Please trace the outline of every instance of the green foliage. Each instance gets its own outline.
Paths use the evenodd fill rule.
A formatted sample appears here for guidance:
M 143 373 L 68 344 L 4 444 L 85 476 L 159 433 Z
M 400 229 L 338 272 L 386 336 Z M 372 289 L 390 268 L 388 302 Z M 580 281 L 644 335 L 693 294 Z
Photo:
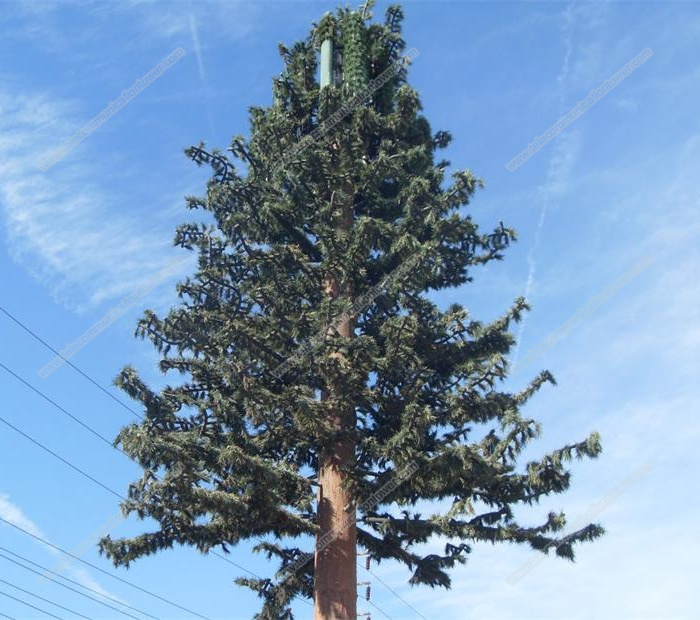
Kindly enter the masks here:
M 144 468 L 142 478 L 130 485 L 123 512 L 156 520 L 156 531 L 125 539 L 103 538 L 100 548 L 119 566 L 180 543 L 206 551 L 272 535 L 276 542 L 262 542 L 257 549 L 279 560 L 279 573 L 271 580 L 238 579 L 265 600 L 260 618 L 291 618 L 288 605 L 295 595 L 312 596 L 313 563 L 288 576 L 283 570 L 302 550 L 280 542 L 316 534 L 314 482 L 321 452 L 339 439 L 329 420 L 336 402 L 317 398 L 326 385 L 341 386 L 343 401 L 354 404 L 358 425 L 349 431 L 357 448 L 356 467 L 348 473 L 358 502 L 382 488 L 396 471 L 416 462 L 420 467 L 409 479 L 358 515 L 358 542 L 375 561 L 394 559 L 412 571 L 411 583 L 449 587 L 448 569 L 465 561 L 475 541 L 524 543 L 545 552 L 565 523 L 564 515 L 550 515 L 544 525 L 526 528 L 514 519 L 513 508 L 568 489 L 571 480 L 564 464 L 573 458 L 596 457 L 601 449 L 597 434 L 519 467 L 516 459 L 540 432 L 539 424 L 521 414 L 529 399 L 553 377 L 544 371 L 519 393 L 500 392 L 514 340 L 511 329 L 529 307 L 521 298 L 493 323 L 480 323 L 458 304 L 443 311 L 427 297 L 428 292 L 466 284 L 474 268 L 500 259 L 516 233 L 502 225 L 490 233 L 481 232 L 466 210 L 483 181 L 465 169 L 444 178 L 448 162 L 434 158 L 452 140 L 448 131 L 433 132 L 403 71 L 339 122 L 325 138 L 309 142 L 282 168 L 276 164 L 319 125 L 319 88 L 316 77 L 318 47 L 323 37 L 336 37 L 346 53 L 344 74 L 351 89 L 358 89 L 393 64 L 403 48 L 400 7 L 389 8 L 385 24 L 369 23 L 346 9 L 325 16 L 305 41 L 279 49 L 286 69 L 273 83 L 274 106 L 251 108 L 251 137 L 235 136 L 228 151 L 236 165 L 223 154 L 192 147 L 186 154 L 213 171 L 204 197 L 187 197 L 187 208 L 206 212 L 207 225 L 196 220 L 178 227 L 174 244 L 199 255 L 197 272 L 177 285 L 181 302 L 164 317 L 147 310 L 135 330 L 161 353 L 160 369 L 172 383 L 155 393 L 127 366 L 116 383 L 144 406 L 145 421 L 124 428 L 115 441 Z M 389 277 L 401 264 L 417 256 L 423 257 L 405 278 L 394 281 L 355 316 L 355 338 L 347 339 L 327 329 L 355 298 Z M 281 378 L 274 371 L 318 334 L 326 334 L 323 346 L 300 360 Z M 573 558 L 573 544 L 600 536 L 603 529 L 589 525 L 557 547 L 557 555 Z M 438 537 L 450 539 L 443 555 L 417 553 L 415 546 Z M 330 301 L 323 288 L 329 277 L 342 283 L 349 297 Z M 354 219 L 348 232 L 337 230 L 338 208 L 350 202 Z M 427 501 L 449 506 L 426 516 L 415 511 L 417 503 Z M 328 106 L 342 104 L 343 90 L 329 88 Z
M 368 69 L 367 34 L 363 20 L 359 13 L 352 12 L 345 15 L 343 33 L 343 81 L 350 95 L 365 89 L 368 84 Z

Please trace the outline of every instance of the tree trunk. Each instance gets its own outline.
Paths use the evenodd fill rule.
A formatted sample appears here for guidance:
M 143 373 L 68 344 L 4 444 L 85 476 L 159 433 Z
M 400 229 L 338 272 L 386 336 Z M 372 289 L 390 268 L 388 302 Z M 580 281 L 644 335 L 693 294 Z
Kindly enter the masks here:
M 342 469 L 353 468 L 355 463 L 355 445 L 353 436 L 344 436 L 329 451 L 320 455 L 318 505 L 318 521 L 319 527 L 315 555 L 314 620 L 355 620 L 357 616 L 356 516 L 354 498 L 346 483 L 346 474 Z M 338 404 L 329 420 L 331 425 L 341 431 L 354 431 L 356 424 L 354 404 L 337 399 Z M 353 215 L 352 199 L 353 193 L 348 186 L 340 211 L 339 228 L 347 231 L 352 227 Z M 332 300 L 341 297 L 350 305 L 350 292 L 342 289 L 337 279 L 329 277 L 326 284 L 326 292 Z M 355 318 L 351 317 L 334 327 L 343 338 L 353 338 Z M 331 385 L 320 397 L 326 401 L 333 396 L 333 389 Z
M 351 439 L 345 439 L 338 442 L 331 455 L 324 455 L 319 474 L 319 498 L 318 513 L 320 530 L 317 540 L 317 547 L 315 557 L 315 597 L 314 620 L 354 620 L 356 616 L 357 582 L 355 509 L 352 495 L 344 486 L 344 475 L 340 468 L 350 465 L 354 460 L 354 445 Z M 324 540 L 323 536 L 332 531 L 332 540 L 323 547 L 328 537 Z M 339 417 L 335 421 L 342 424 L 343 417 Z

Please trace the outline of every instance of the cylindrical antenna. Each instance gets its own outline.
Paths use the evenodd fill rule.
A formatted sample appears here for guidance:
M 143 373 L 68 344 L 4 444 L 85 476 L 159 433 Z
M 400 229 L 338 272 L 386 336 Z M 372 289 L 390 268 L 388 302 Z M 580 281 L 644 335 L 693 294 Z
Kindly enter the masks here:
M 320 87 L 323 88 L 332 84 L 333 83 L 335 55 L 334 52 L 334 43 L 332 39 L 328 38 L 323 41 L 321 45 L 320 68 Z

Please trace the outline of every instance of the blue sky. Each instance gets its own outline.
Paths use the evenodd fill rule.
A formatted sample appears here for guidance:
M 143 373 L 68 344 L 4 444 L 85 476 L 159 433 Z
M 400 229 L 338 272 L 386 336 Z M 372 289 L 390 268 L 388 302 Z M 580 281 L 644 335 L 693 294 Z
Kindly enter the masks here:
M 404 36 L 420 53 L 408 73 L 435 131 L 447 128 L 455 138 L 447 154 L 454 167 L 472 169 L 487 182 L 472 206 L 473 217 L 486 228 L 504 221 L 521 235 L 503 262 L 476 271 L 473 284 L 437 295 L 439 303 L 461 302 L 484 321 L 501 314 L 517 295 L 525 295 L 534 307 L 519 331 L 518 359 L 647 255 L 652 263 L 507 385 L 516 391 L 544 367 L 559 381 L 532 400 L 526 412 L 543 423 L 544 435 L 524 457 L 529 459 L 598 429 L 605 451 L 597 461 L 572 464 L 573 490 L 520 513 L 521 520 L 538 524 L 549 510 L 564 510 L 574 521 L 647 461 L 654 468 L 596 517 L 609 531 L 600 541 L 579 548 L 575 565 L 550 557 L 513 586 L 504 580 L 532 555 L 528 547 L 476 545 L 468 564 L 454 571 L 452 591 L 409 588 L 405 570 L 389 564 L 371 568 L 387 587 L 360 568 L 361 581 L 372 580 L 372 604 L 359 603 L 374 618 L 697 618 L 692 584 L 698 582 L 697 488 L 698 388 L 700 225 L 698 218 L 700 9 L 695 2 L 406 2 Z M 225 149 L 231 136 L 248 132 L 247 106 L 270 104 L 271 78 L 282 69 L 275 45 L 305 37 L 311 22 L 336 5 L 329 2 L 42 2 L 0 3 L 0 279 L 0 304 L 57 349 L 69 344 L 180 253 L 170 245 L 175 225 L 191 218 L 182 196 L 202 193 L 207 174 L 185 158 L 181 149 L 200 140 Z M 117 499 L 0 423 L 0 516 L 66 549 L 73 549 L 117 512 Z M 218 559 L 181 548 L 136 562 L 129 570 L 115 570 L 91 548 L 83 557 L 104 569 L 211 618 L 248 618 L 260 607 L 256 596 L 232 583 L 242 571 Z M 136 468 L 0 368 L 1 416 L 120 493 L 137 476 Z M 42 380 L 37 373 L 54 355 L 0 313 L 0 361 L 111 440 L 132 415 L 68 367 Z M 147 343 L 132 338 L 135 321 L 146 306 L 161 312 L 174 303 L 174 276 L 167 279 L 71 359 L 107 388 L 122 365 L 131 363 L 156 385 L 155 354 Z M 185 56 L 45 173 L 37 163 L 179 46 Z M 653 56 L 514 172 L 504 166 L 533 140 L 646 47 Z M 77 562 L 65 575 L 161 618 L 194 617 Z M 35 575 L 0 557 L 0 578 L 90 617 L 111 618 L 120 616 L 55 585 L 40 585 Z M 0 545 L 43 566 L 55 565 L 60 555 L 0 522 Z M 242 544 L 230 558 L 260 575 L 270 575 L 272 567 Z M 0 612 L 15 618 L 47 617 L 1 595 Z M 0 582 L 0 590 L 62 617 L 74 616 Z M 131 519 L 114 530 L 117 536 L 141 531 L 143 525 Z M 298 604 L 298 618 L 310 617 L 310 607 Z M 374 12 L 380 17 L 388 3 L 380 2 Z

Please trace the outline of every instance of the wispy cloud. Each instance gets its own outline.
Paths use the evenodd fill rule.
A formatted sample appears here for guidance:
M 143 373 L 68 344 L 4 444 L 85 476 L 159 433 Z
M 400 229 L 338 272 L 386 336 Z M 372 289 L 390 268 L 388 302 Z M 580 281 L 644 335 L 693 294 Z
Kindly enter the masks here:
M 30 518 L 26 516 L 19 506 L 11 502 L 8 495 L 0 493 L 0 516 L 13 524 L 26 530 L 32 534 L 39 537 L 46 538 L 45 534 L 41 530 L 38 525 L 33 522 Z
M 527 256 L 528 270 L 523 297 L 530 299 L 534 287 L 537 268 L 537 257 L 547 213 L 557 195 L 565 193 L 569 179 L 579 151 L 582 137 L 581 130 L 567 128 L 564 133 L 558 135 L 554 144 L 554 151 L 549 160 L 547 182 L 539 189 L 539 197 L 541 204 L 533 242 Z M 562 15 L 563 25 L 561 29 L 564 49 L 564 56 L 561 69 L 557 77 L 559 117 L 565 112 L 566 99 L 574 47 L 573 40 L 575 25 L 575 12 L 576 2 L 568 6 Z M 512 357 L 513 362 L 517 361 L 527 321 L 526 314 L 518 328 L 516 344 Z
M 149 33 L 153 37 L 178 40 L 191 31 L 191 17 L 196 18 L 198 34 L 201 29 L 207 39 L 221 38 L 230 42 L 242 39 L 250 35 L 256 26 L 261 23 L 264 12 L 270 8 L 263 3 L 253 3 L 242 0 L 230 0 L 226 2 L 210 2 L 206 3 L 188 2 L 175 3 L 169 7 L 169 11 L 164 11 L 160 3 L 147 0 L 128 0 L 124 2 L 109 4 L 109 10 L 136 17 L 140 28 Z
M 19 506 L 12 502 L 7 494 L 0 493 L 0 517 L 21 528 L 33 535 L 48 541 L 48 537 L 32 519 L 27 516 Z M 86 587 L 91 588 L 105 596 L 116 600 L 123 603 L 128 603 L 123 599 L 118 597 L 113 593 L 106 589 L 97 581 L 93 578 L 87 570 L 79 567 L 70 567 L 67 571 L 75 581 Z M 60 554 L 56 549 L 39 543 L 43 549 L 55 556 Z M 5 526 L 6 525 L 0 522 L 0 527 Z
M 190 32 L 192 40 L 193 48 L 197 62 L 198 72 L 203 93 L 203 96 L 208 119 L 211 140 L 216 135 L 214 122 L 211 109 L 209 84 L 205 72 L 202 51 L 199 36 L 199 31 L 197 19 L 194 13 L 189 13 L 189 22 Z
M 107 299 L 122 296 L 139 285 L 164 265 L 172 254 L 170 234 L 146 229 L 134 214 L 125 215 L 117 195 L 110 196 L 94 181 L 100 172 L 99 161 L 88 162 L 90 145 L 77 146 L 72 157 L 43 174 L 35 166 L 73 125 L 70 102 L 49 100 L 47 96 L 0 93 L 0 146 L 4 155 L 0 160 L 0 213 L 11 256 L 49 290 L 58 302 L 79 310 L 91 307 Z
M 553 153 L 549 161 L 547 182 L 539 188 L 539 198 L 541 203 L 537 225 L 535 229 L 533 242 L 527 256 L 528 271 L 525 286 L 524 297 L 529 300 L 534 290 L 537 268 L 537 258 L 547 214 L 550 208 L 556 203 L 557 199 L 568 191 L 569 184 L 582 142 L 582 133 L 578 130 L 572 130 L 568 133 L 558 136 Z M 519 325 L 516 344 L 511 361 L 517 361 L 520 347 L 527 322 L 527 313 Z
M 70 567 L 66 572 L 71 575 L 71 579 L 73 579 L 82 585 L 97 592 L 105 597 L 110 598 L 124 604 L 128 604 L 130 602 L 118 596 L 106 589 L 84 569 L 79 567 Z

